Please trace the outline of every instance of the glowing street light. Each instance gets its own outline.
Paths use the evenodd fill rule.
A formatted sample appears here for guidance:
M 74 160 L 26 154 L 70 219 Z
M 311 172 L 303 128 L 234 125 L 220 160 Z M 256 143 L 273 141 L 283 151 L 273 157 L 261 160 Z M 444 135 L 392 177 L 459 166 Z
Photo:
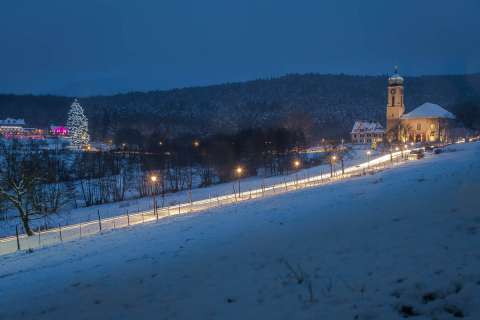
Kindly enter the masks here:
M 235 169 L 236 177 L 237 175 L 238 188 L 238 192 L 240 198 L 240 179 L 242 175 L 244 170 L 243 169 L 241 166 L 239 166 Z
M 152 201 L 154 213 L 155 214 L 157 213 L 157 209 L 155 193 L 155 185 L 158 179 L 156 175 L 151 175 L 150 177 L 150 181 L 151 181 L 153 185 L 152 188 Z M 158 214 L 157 216 L 157 221 L 158 219 Z
M 294 168 L 297 169 L 300 167 L 301 163 L 299 160 L 294 160 L 293 163 Z
M 333 177 L 334 166 L 336 159 L 337 161 L 337 157 L 336 155 L 332 155 L 330 159 L 331 159 L 330 163 L 331 167 L 331 177 Z
M 298 169 L 300 168 L 301 164 L 300 160 L 297 159 L 293 161 L 293 166 L 295 170 L 297 170 L 295 174 L 296 183 L 298 184 Z
M 367 164 L 367 169 L 369 169 L 370 163 L 370 159 L 371 151 L 369 150 L 366 152 L 368 161 Z
M 193 146 L 196 148 L 199 147 L 200 143 L 198 140 L 196 140 L 193 142 Z

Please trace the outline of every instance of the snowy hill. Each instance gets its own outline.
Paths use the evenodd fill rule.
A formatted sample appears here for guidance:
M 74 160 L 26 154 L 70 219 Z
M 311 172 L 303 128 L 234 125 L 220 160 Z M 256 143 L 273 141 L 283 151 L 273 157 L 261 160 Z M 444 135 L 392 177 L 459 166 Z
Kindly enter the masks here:
M 0 257 L 0 319 L 327 319 L 400 319 L 411 316 L 417 319 L 448 319 L 455 318 L 478 319 L 480 315 L 480 258 L 477 247 L 480 242 L 480 182 L 480 143 L 451 146 L 448 152 L 375 175 L 214 210 L 198 215 L 167 219 L 160 223 L 126 229 L 35 251 Z

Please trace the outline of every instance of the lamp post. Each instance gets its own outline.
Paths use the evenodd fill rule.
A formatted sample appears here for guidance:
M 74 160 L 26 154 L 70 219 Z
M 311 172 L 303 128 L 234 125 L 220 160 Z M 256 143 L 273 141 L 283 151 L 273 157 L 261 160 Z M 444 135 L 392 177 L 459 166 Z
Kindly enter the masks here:
M 293 166 L 296 171 L 295 174 L 296 184 L 298 184 L 298 171 L 301 165 L 301 164 L 300 160 L 297 159 L 293 161 Z
M 333 177 L 334 165 L 335 162 L 337 158 L 336 155 L 334 155 L 330 157 L 331 161 L 330 160 L 331 167 L 331 177 Z
M 154 213 L 155 215 L 157 211 L 156 206 L 155 186 L 158 178 L 157 177 L 156 175 L 152 175 L 150 176 L 150 180 L 152 183 L 152 200 Z
M 368 161 L 367 164 L 367 169 L 371 168 L 370 167 L 370 159 L 371 151 L 369 150 L 366 152 Z
M 237 175 L 238 189 L 238 194 L 240 198 L 240 177 L 241 177 L 243 172 L 243 168 L 240 166 L 239 166 L 235 169 L 236 177 Z

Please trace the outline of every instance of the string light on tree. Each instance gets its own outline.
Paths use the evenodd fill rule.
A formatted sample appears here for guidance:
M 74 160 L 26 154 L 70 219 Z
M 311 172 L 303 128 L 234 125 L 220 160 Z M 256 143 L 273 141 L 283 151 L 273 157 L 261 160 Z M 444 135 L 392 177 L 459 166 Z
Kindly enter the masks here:
M 88 120 L 84 113 L 83 107 L 79 104 L 77 99 L 75 99 L 70 108 L 68 115 L 67 125 L 72 142 L 73 146 L 80 149 L 87 147 L 89 143 L 88 124 Z

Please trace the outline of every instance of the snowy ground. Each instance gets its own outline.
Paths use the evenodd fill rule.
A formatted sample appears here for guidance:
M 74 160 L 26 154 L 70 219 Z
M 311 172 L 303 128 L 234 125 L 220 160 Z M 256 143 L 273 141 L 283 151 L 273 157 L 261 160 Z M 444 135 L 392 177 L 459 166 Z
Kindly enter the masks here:
M 209 211 L 205 213 L 166 219 L 157 224 L 138 226 L 26 253 L 21 253 L 0 257 L 0 319 L 307 319 L 398 319 L 411 315 L 418 319 L 480 318 L 480 198 L 480 143 L 451 146 L 456 150 L 379 174 Z
M 49 227 L 57 227 L 59 224 L 63 226 L 83 222 L 97 220 L 97 210 L 103 219 L 105 218 L 148 210 L 152 208 L 153 201 L 151 197 L 144 198 L 127 200 L 119 202 L 80 208 L 76 209 L 65 209 L 56 214 L 49 216 L 46 222 Z M 327 164 L 306 169 L 302 169 L 297 172 L 286 175 L 269 177 L 264 178 L 260 177 L 252 177 L 241 179 L 241 189 L 244 191 L 251 189 L 259 189 L 263 185 L 271 185 L 293 180 L 297 177 L 300 179 L 309 176 L 313 176 L 330 171 L 330 166 Z M 233 187 L 237 185 L 237 181 L 219 184 L 204 188 L 196 188 L 192 190 L 192 200 L 196 200 L 207 199 L 211 196 L 230 194 L 233 192 Z M 345 167 L 367 161 L 366 149 L 369 146 L 361 145 L 355 145 L 351 151 L 347 154 L 344 163 Z M 165 206 L 189 202 L 189 191 L 183 191 L 165 195 Z M 15 226 L 20 223 L 18 219 L 13 218 L 6 221 L 0 221 L 0 237 L 12 236 L 15 235 Z M 45 224 L 45 219 L 31 221 L 34 227 Z M 372 152 L 371 160 L 380 154 L 377 152 Z M 158 203 L 162 204 L 162 199 L 158 195 Z M 336 170 L 340 168 L 340 164 L 336 164 Z M 14 215 L 18 214 L 13 210 Z

